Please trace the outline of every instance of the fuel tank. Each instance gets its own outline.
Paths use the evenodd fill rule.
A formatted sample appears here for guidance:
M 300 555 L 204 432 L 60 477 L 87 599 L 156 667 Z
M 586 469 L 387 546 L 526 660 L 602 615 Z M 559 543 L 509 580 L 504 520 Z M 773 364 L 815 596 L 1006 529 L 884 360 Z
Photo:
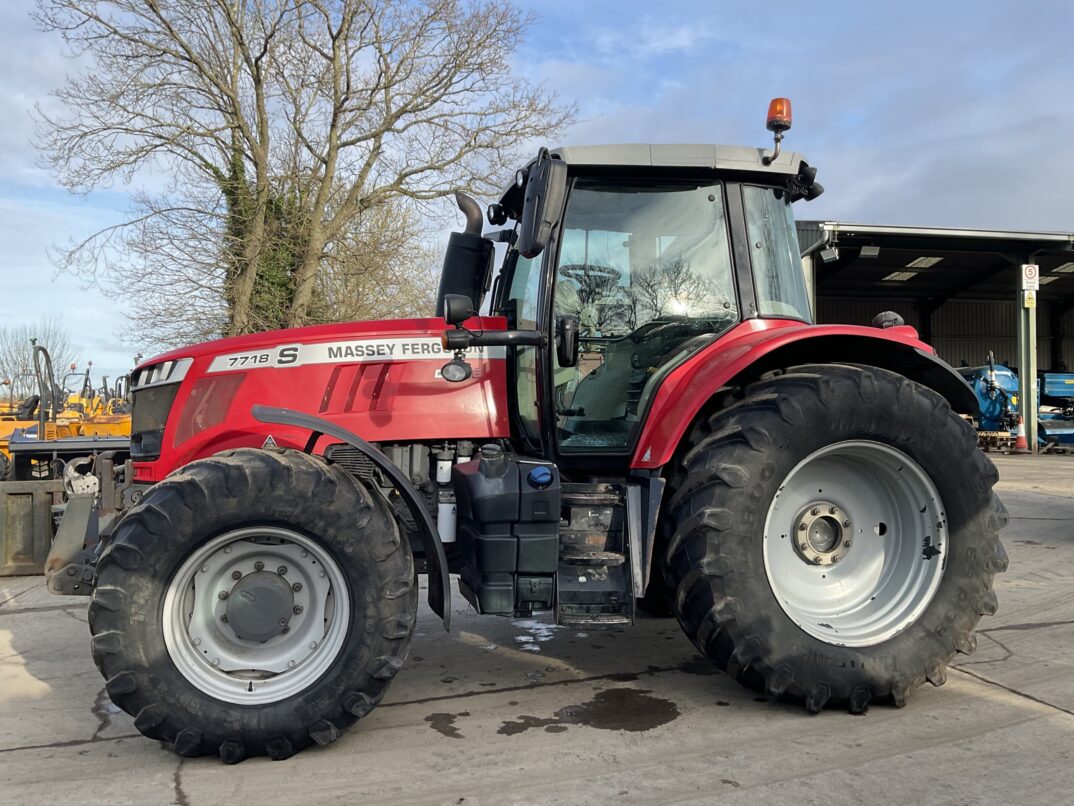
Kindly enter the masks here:
M 296 428 L 261 423 L 250 415 L 253 405 L 279 406 L 313 414 L 338 424 L 375 443 L 461 439 L 482 440 L 508 436 L 505 347 L 472 348 L 465 357 L 473 370 L 471 378 L 454 384 L 441 378 L 440 369 L 454 355 L 441 347 L 441 335 L 448 326 L 442 318 L 344 323 L 268 332 L 208 342 L 166 353 L 141 364 L 132 377 L 133 400 L 132 453 L 137 481 L 159 481 L 171 471 L 194 460 L 229 448 L 273 446 L 304 448 L 310 433 Z M 470 330 L 504 330 L 507 322 L 502 317 L 477 317 L 465 323 Z

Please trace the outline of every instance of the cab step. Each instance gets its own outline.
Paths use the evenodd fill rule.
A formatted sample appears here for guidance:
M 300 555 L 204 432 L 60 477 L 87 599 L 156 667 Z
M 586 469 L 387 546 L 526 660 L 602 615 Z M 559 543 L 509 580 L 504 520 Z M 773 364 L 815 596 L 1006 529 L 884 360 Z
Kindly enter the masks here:
M 608 551 L 588 551 L 562 550 L 560 557 L 562 562 L 569 565 L 590 566 L 601 566 L 612 567 L 622 565 L 627 558 L 623 553 Z
M 634 621 L 634 588 L 628 554 L 626 506 L 626 487 L 616 484 L 597 483 L 593 484 L 563 484 L 563 518 L 561 522 L 555 609 L 557 624 L 597 629 L 622 627 Z
M 600 613 L 560 613 L 558 623 L 563 626 L 578 627 L 587 627 L 593 629 L 606 629 L 626 626 L 632 623 L 630 617 L 622 614 Z

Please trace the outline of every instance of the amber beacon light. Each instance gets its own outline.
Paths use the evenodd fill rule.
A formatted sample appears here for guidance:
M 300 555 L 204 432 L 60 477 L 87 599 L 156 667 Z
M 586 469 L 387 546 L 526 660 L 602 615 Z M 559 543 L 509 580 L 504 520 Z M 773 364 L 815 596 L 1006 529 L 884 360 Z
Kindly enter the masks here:
M 772 155 L 762 157 L 763 164 L 769 165 L 779 156 L 781 143 L 784 133 L 792 127 L 792 118 L 791 101 L 787 98 L 774 98 L 770 103 L 766 123 L 766 128 L 774 133 L 775 146 Z

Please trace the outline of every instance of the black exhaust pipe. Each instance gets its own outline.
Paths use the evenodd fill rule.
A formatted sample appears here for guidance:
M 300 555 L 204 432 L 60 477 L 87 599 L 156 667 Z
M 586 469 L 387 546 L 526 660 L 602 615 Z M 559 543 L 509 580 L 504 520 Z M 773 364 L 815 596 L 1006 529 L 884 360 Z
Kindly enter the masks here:
M 492 268 L 493 244 L 482 236 L 483 214 L 478 202 L 464 193 L 455 192 L 455 201 L 467 220 L 463 232 L 451 232 L 445 254 L 437 298 L 436 316 L 444 316 L 444 297 L 450 293 L 465 296 L 472 302 L 473 310 L 479 310 L 484 294 L 488 288 Z
M 483 228 L 483 215 L 480 207 L 477 201 L 471 197 L 461 192 L 455 192 L 455 200 L 457 205 L 466 218 L 465 233 L 475 235 L 480 235 Z

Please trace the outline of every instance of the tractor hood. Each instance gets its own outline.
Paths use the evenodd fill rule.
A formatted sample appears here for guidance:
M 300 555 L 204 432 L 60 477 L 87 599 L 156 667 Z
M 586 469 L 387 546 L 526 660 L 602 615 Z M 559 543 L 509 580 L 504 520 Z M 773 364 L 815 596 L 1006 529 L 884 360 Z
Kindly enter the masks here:
M 474 374 L 464 382 L 452 383 L 440 377 L 440 368 L 453 356 L 441 347 L 441 335 L 448 327 L 442 317 L 345 323 L 267 332 L 223 339 L 175 350 L 140 364 L 132 377 L 133 400 L 132 453 L 139 481 L 156 481 L 186 463 L 226 448 L 272 445 L 302 448 L 310 435 L 301 429 L 258 422 L 250 412 L 254 405 L 282 407 L 322 417 L 375 443 L 460 439 L 483 440 L 509 436 L 506 408 L 505 347 L 474 347 L 466 353 Z M 472 330 L 504 330 L 507 324 L 501 317 L 481 317 L 465 323 Z

